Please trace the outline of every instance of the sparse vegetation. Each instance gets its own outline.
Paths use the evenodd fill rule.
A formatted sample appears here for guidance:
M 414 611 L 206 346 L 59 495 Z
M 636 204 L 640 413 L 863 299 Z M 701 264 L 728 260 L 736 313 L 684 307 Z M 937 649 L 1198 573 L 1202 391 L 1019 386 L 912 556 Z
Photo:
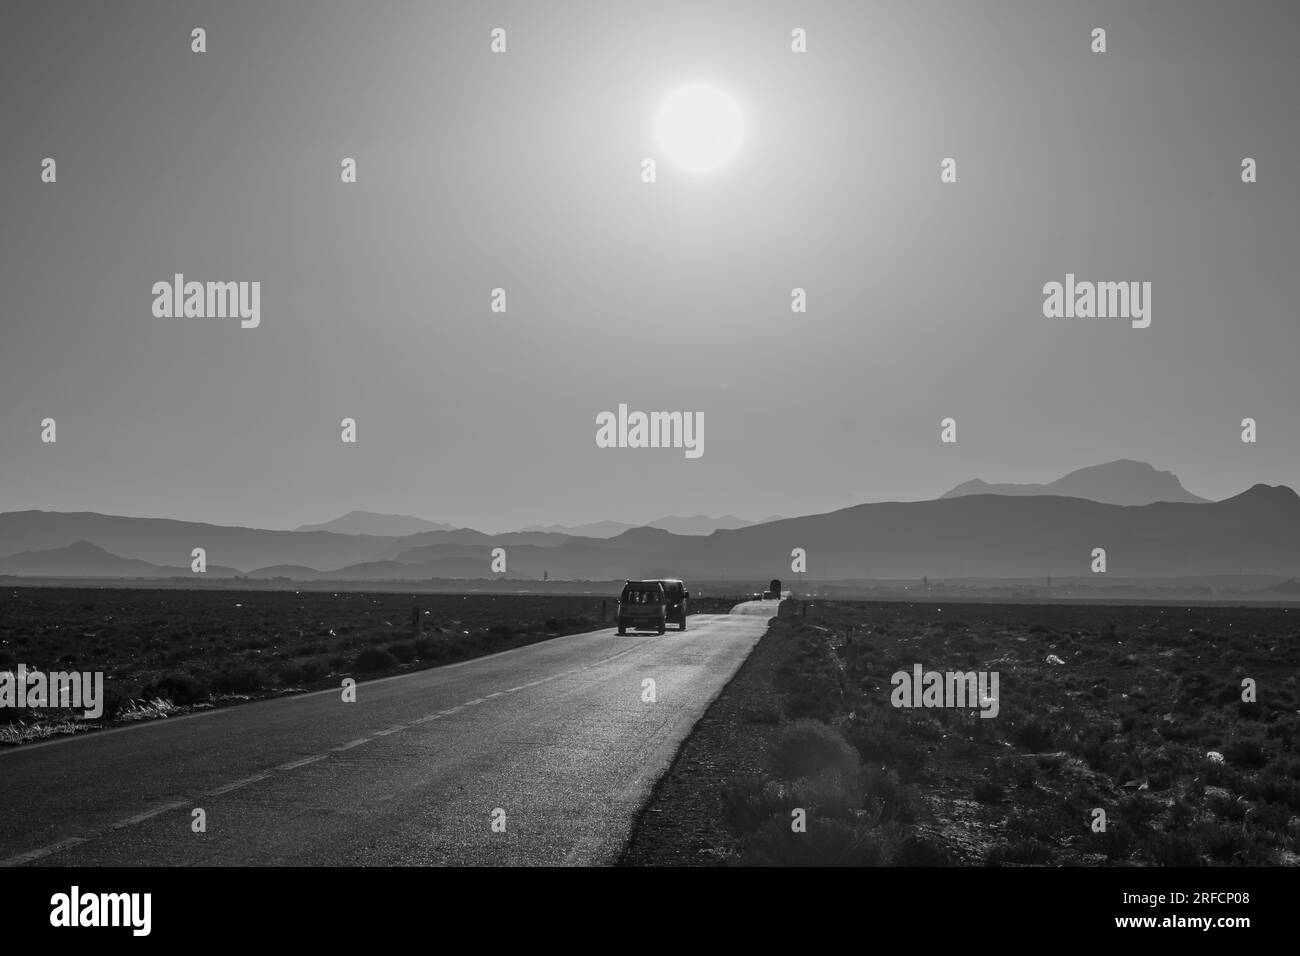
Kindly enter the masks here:
M 101 720 L 85 720 L 80 711 L 17 709 L 0 713 L 0 744 L 22 742 L 94 728 L 113 721 L 138 720 L 283 693 L 335 686 L 345 676 L 368 677 L 457 661 L 600 627 L 601 597 L 487 594 L 472 595 L 379 593 L 144 589 L 10 588 L 0 589 L 0 671 L 20 663 L 44 670 L 99 670 L 105 672 L 105 708 Z M 420 635 L 415 637 L 411 625 L 412 607 L 420 608 Z
M 941 605 L 818 601 L 807 616 L 779 620 L 700 724 L 659 789 L 624 858 L 629 863 L 704 861 L 767 865 L 1294 865 L 1300 862 L 1300 756 L 1295 749 L 1300 693 L 1300 617 L 1285 608 Z M 916 664 L 938 671 L 997 671 L 1001 676 L 999 716 L 983 719 L 975 709 L 896 709 L 890 705 L 891 676 Z M 710 796 L 710 781 L 697 778 L 705 766 L 720 779 L 741 780 Z M 791 830 L 791 811 L 807 810 L 807 834 Z M 1244 677 L 1253 678 L 1259 699 L 1242 701 Z M 1106 811 L 1106 830 L 1092 829 L 1096 808 Z M 857 756 L 862 768 L 853 776 L 845 745 Z M 751 719 L 779 708 L 777 722 Z

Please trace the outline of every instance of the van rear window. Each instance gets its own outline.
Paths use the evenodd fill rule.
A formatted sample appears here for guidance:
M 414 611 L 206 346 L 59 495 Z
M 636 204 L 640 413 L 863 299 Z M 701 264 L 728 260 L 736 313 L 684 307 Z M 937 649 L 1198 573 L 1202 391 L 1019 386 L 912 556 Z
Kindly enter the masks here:
M 621 599 L 623 603 L 632 604 L 657 604 L 662 603 L 662 592 L 657 590 L 641 589 L 633 589 L 629 588 L 624 590 Z

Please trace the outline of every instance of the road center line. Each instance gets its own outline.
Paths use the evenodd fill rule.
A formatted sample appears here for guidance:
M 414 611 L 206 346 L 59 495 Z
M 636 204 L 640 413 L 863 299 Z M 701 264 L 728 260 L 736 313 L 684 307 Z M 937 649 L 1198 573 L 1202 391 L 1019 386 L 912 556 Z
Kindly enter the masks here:
M 86 838 L 80 837 L 72 837 L 46 847 L 26 852 L 0 861 L 0 867 L 18 866 L 86 842 Z
M 108 830 L 117 830 L 143 822 L 151 818 L 170 811 L 188 806 L 188 801 L 177 801 L 117 822 L 109 826 Z
M 305 758 L 278 766 L 272 769 L 279 772 L 285 772 L 325 759 L 325 754 Z
M 270 772 L 263 772 L 231 783 L 215 789 L 205 792 L 203 796 L 216 796 L 221 795 L 265 779 L 270 776 Z

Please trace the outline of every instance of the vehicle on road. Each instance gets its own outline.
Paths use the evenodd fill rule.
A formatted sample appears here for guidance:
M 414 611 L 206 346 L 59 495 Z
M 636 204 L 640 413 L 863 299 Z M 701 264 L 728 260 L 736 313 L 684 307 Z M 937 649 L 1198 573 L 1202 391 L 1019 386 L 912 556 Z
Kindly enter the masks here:
M 616 621 L 618 635 L 625 635 L 628 629 L 639 630 L 656 630 L 660 635 L 666 632 L 667 601 L 663 583 L 658 580 L 645 580 L 637 581 L 627 580 L 619 599 Z
M 678 624 L 678 631 L 685 631 L 688 611 L 687 601 L 689 597 L 689 592 L 682 581 L 678 579 L 663 579 L 659 582 L 664 586 L 666 605 L 666 622 Z

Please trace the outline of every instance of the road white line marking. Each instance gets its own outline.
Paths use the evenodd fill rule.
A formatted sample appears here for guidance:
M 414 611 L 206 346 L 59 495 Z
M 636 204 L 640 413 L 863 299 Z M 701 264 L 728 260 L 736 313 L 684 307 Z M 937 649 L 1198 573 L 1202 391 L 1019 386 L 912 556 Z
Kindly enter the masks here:
M 223 786 L 206 792 L 203 796 L 216 796 L 224 794 L 262 780 L 266 779 L 270 776 L 270 772 L 265 772 L 238 780 Z
M 485 698 L 476 698 L 469 701 L 462 705 L 464 707 L 474 706 L 485 702 Z
M 174 802 L 117 822 L 109 826 L 108 830 L 115 830 L 134 825 L 166 812 L 184 807 L 188 805 L 187 801 Z
M 74 837 L 59 842 L 43 848 L 39 848 L 28 852 L 0 860 L 0 867 L 18 866 L 86 842 L 86 838 Z
M 375 736 L 387 736 L 401 731 L 407 728 L 407 725 L 399 725 L 380 731 L 376 732 Z
M 369 738 L 361 738 L 332 749 L 332 752 L 342 752 L 369 742 Z
M 325 755 L 317 755 L 281 765 L 273 768 L 276 771 L 285 772 L 325 759 Z

